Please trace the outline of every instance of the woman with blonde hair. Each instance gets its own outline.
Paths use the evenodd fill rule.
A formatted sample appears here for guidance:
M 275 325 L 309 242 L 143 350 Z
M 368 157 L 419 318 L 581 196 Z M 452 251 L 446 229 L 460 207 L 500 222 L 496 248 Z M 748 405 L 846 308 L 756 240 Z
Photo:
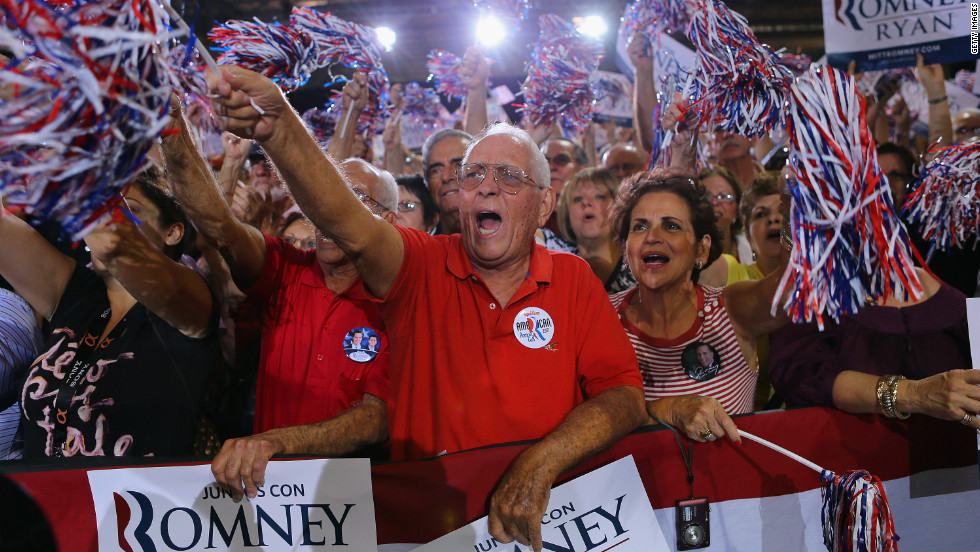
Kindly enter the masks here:
M 615 240 L 609 209 L 616 197 L 619 181 L 610 170 L 599 168 L 589 168 L 576 173 L 567 183 L 557 203 L 557 218 L 559 229 L 565 240 L 574 246 L 572 252 L 586 260 L 596 275 L 603 282 L 607 292 L 612 293 L 622 291 L 634 286 L 636 282 L 625 263 L 622 248 Z

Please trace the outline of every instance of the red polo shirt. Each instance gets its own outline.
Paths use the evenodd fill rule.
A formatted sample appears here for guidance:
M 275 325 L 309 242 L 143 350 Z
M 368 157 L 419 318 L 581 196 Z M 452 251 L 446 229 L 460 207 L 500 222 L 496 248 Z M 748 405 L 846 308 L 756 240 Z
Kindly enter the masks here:
M 602 286 L 583 259 L 534 245 L 528 276 L 506 306 L 499 305 L 469 261 L 459 236 L 433 236 L 398 226 L 406 251 L 397 279 L 380 306 L 392 342 L 392 373 L 389 421 L 392 460 L 420 458 L 497 443 L 540 438 L 552 431 L 577 404 L 609 388 L 625 385 L 643 388 L 636 357 Z
M 377 305 L 369 299 L 359 279 L 342 294 L 335 294 L 326 288 L 314 251 L 303 251 L 277 238 L 266 236 L 266 250 L 263 269 L 247 295 L 256 307 L 261 320 L 261 350 L 257 382 L 254 430 L 258 432 L 285 426 L 311 423 L 335 416 L 359 402 L 365 392 L 387 401 L 389 363 L 388 338 Z M 373 331 L 379 338 L 378 353 L 368 349 L 368 338 Z M 354 347 L 354 330 L 361 333 L 360 347 Z

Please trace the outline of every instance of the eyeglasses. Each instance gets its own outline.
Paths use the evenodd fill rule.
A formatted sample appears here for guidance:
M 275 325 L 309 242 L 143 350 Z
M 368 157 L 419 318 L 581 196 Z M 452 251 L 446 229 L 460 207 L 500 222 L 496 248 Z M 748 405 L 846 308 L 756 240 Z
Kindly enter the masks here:
M 317 242 L 315 238 L 311 238 L 303 239 L 292 237 L 283 237 L 284 241 L 300 249 L 305 250 L 310 250 L 316 248 Z
M 684 177 L 672 177 L 665 179 L 657 179 L 643 180 L 635 182 L 630 186 L 630 191 L 633 192 L 647 184 L 657 186 L 670 186 L 680 184 L 685 184 L 696 190 L 697 190 L 697 183 L 690 178 Z
M 734 203 L 735 199 L 735 194 L 708 194 L 707 199 L 711 202 L 730 203 Z
M 414 212 L 417 206 L 417 202 L 405 200 L 398 203 L 398 211 L 402 213 Z
M 384 215 L 389 209 L 372 197 L 359 189 L 352 187 L 348 187 L 360 201 L 374 214 L 378 216 Z
M 563 153 L 552 157 L 545 156 L 548 163 L 563 166 L 570 164 L 572 162 L 572 158 L 568 155 Z
M 955 132 L 956 135 L 965 135 L 980 136 L 980 127 L 970 127 L 964 126 L 956 129 Z
M 504 164 L 478 163 L 470 163 L 460 168 L 457 174 L 460 187 L 465 190 L 472 190 L 477 188 L 483 181 L 488 171 L 492 166 L 494 180 L 500 190 L 505 193 L 515 195 L 520 192 L 526 181 L 539 188 L 544 187 L 538 185 L 520 168 Z

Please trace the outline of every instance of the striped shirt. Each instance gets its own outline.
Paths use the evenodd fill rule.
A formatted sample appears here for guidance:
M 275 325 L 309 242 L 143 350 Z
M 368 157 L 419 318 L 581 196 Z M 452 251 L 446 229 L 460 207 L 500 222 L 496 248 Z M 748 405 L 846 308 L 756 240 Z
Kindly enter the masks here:
M 657 338 L 647 335 L 626 318 L 625 311 L 636 288 L 612 295 L 611 300 L 635 350 L 644 382 L 646 400 L 693 394 L 709 396 L 717 399 L 730 415 L 751 412 L 758 373 L 750 368 L 741 350 L 723 301 L 722 288 L 696 286 L 698 299 L 699 315 L 692 326 L 679 337 L 672 339 Z
M 27 302 L 13 292 L 0 288 L 0 411 L 0 459 L 19 458 L 20 448 L 11 446 L 20 421 L 20 410 L 18 401 L 28 368 L 38 355 L 41 345 L 40 329 L 31 309 Z

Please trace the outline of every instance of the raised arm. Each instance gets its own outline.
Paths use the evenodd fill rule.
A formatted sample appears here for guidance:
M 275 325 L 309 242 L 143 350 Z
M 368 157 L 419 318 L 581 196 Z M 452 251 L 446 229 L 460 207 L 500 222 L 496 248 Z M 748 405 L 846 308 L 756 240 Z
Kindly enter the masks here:
M 275 164 L 300 208 L 322 233 L 336 242 L 356 265 L 368 290 L 377 297 L 386 295 L 397 275 L 404 255 L 404 244 L 394 226 L 371 214 L 350 190 L 334 164 L 318 147 L 296 112 L 290 107 L 279 88 L 266 78 L 238 67 L 223 67 L 221 75 L 206 74 L 216 113 L 223 118 L 226 129 L 239 135 L 256 139 Z
M 329 144 L 327 152 L 330 157 L 340 160 L 348 158 L 351 154 L 354 136 L 357 131 L 358 122 L 361 114 L 367 105 L 368 97 L 368 87 L 367 74 L 360 72 L 355 72 L 352 79 L 347 82 L 342 91 L 342 111 L 340 115 L 340 122 Z M 346 120 L 347 125 L 342 128 L 341 127 Z
M 212 463 L 212 472 L 217 482 L 230 490 L 235 500 L 240 500 L 244 494 L 251 498 L 256 496 L 257 488 L 263 485 L 266 467 L 270 459 L 276 454 L 306 454 L 324 456 L 339 456 L 349 454 L 375 444 L 384 442 L 388 438 L 387 415 L 387 403 L 372 395 L 366 394 L 360 403 L 336 417 L 316 423 L 275 429 L 259 434 L 243 438 L 227 440 Z
M 100 261 L 118 282 L 142 305 L 186 336 L 200 338 L 208 334 L 212 310 L 212 297 L 204 279 L 191 269 L 171 259 L 150 241 L 129 217 L 123 216 L 117 221 L 98 226 L 86 236 L 85 241 L 91 252 L 93 259 Z
M 926 65 L 921 52 L 917 57 L 917 68 L 916 75 L 927 95 L 929 139 L 930 144 L 938 143 L 942 146 L 952 143 L 952 124 L 948 98 L 946 91 L 943 69 L 940 64 Z
M 652 120 L 657 101 L 653 70 L 653 58 L 647 51 L 649 47 L 648 39 L 640 34 L 635 34 L 631 37 L 628 49 L 629 58 L 634 66 L 633 107 L 633 121 L 634 135 L 638 143 L 644 151 L 651 151 L 653 146 L 653 124 Z
M 642 391 L 637 387 L 620 386 L 605 390 L 575 407 L 555 430 L 516 458 L 501 479 L 491 499 L 488 526 L 491 535 L 502 542 L 517 541 L 538 551 L 542 549 L 541 520 L 546 511 L 551 487 L 559 475 L 590 456 L 604 449 L 646 421 Z
M 222 135 L 222 141 L 224 156 L 221 168 L 218 174 L 218 183 L 226 202 L 231 203 L 233 197 L 239 181 L 239 177 L 246 163 L 253 142 L 241 138 L 225 131 Z
M 0 201 L 0 273 L 13 287 L 16 293 L 22 297 L 46 319 L 50 320 L 67 286 L 75 267 L 75 262 L 60 252 L 31 227 L 5 210 Z
M 383 168 L 396 177 L 405 174 L 405 163 L 406 153 L 403 146 L 401 135 L 401 117 L 403 105 L 402 84 L 396 84 L 391 88 L 392 110 L 393 115 L 387 122 L 382 136 L 384 148 L 383 161 Z
M 486 84 L 489 73 L 489 65 L 486 59 L 476 47 L 469 47 L 464 55 L 460 72 L 461 79 L 467 87 L 467 93 L 465 113 L 464 131 L 474 136 L 480 133 L 488 124 L 487 99 L 487 89 Z
M 162 138 L 162 146 L 166 163 L 166 177 L 173 189 L 176 197 L 190 220 L 210 244 L 220 251 L 226 261 L 238 287 L 244 290 L 249 288 L 261 272 L 265 254 L 265 241 L 260 231 L 239 221 L 233 214 L 217 185 L 210 170 L 195 149 L 184 118 L 177 102 L 172 100 L 171 127 L 180 131 Z

